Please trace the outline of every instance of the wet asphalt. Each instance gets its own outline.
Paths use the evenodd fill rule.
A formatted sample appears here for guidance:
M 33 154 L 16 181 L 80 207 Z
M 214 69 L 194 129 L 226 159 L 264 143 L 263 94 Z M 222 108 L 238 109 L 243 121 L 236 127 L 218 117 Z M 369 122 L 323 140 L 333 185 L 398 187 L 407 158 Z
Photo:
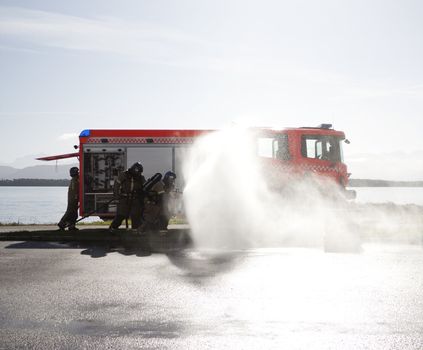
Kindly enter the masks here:
M 328 253 L 319 248 L 292 248 L 260 249 L 222 254 L 201 253 L 190 250 L 161 254 L 151 254 L 143 250 L 100 245 L 83 246 L 44 242 L 0 242 L 0 349 L 423 349 L 423 248 L 417 245 L 365 245 L 360 254 Z

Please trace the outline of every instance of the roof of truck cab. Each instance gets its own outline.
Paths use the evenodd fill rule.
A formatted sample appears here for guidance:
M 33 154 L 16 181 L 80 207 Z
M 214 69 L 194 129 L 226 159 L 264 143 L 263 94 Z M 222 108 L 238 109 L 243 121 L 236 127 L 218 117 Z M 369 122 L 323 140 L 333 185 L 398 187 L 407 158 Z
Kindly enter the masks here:
M 288 134 L 305 135 L 309 134 L 316 135 L 331 135 L 336 136 L 341 138 L 345 138 L 345 133 L 342 131 L 335 130 L 330 128 L 306 127 L 301 127 L 299 128 L 282 128 L 278 129 L 272 128 L 265 128 L 261 129 L 263 132 L 273 134 L 278 134 L 283 133 Z

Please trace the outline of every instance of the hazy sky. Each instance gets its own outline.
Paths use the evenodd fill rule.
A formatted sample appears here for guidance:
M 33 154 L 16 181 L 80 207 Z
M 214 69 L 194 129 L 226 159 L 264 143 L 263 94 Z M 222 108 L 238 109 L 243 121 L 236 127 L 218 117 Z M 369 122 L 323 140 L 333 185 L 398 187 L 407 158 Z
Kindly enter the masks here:
M 352 163 L 365 154 L 402 154 L 423 160 L 423 1 L 359 1 L 197 0 L 42 1 L 0 0 L 0 116 L 2 133 L 0 163 L 12 163 L 16 158 L 37 154 L 54 154 L 73 151 L 71 146 L 79 141 L 75 136 L 84 128 L 220 128 L 231 122 L 261 126 L 314 126 L 323 122 L 333 123 L 336 128 L 345 131 L 351 143 L 344 151 Z

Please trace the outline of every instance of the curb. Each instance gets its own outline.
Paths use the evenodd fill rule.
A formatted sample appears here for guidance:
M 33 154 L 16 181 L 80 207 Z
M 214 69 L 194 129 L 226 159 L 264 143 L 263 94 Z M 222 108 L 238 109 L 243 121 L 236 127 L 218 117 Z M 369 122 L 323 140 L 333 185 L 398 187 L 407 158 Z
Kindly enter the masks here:
M 122 229 L 117 230 L 113 235 L 106 229 L 82 229 L 78 231 L 60 231 L 56 230 L 30 231 L 22 231 L 0 232 L 0 241 L 39 241 L 50 242 L 73 243 L 111 243 L 118 246 L 145 248 L 143 249 L 153 252 L 165 252 L 187 248 L 191 243 L 191 239 L 189 234 L 189 230 L 183 228 L 179 229 L 170 229 L 165 231 L 155 232 L 148 232 L 141 236 L 135 232 L 129 231 Z

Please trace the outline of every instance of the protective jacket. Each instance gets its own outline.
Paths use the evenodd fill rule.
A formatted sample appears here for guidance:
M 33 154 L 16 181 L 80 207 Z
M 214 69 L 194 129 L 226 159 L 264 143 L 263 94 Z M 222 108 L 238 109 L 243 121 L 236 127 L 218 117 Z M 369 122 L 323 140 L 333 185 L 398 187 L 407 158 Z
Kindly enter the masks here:
M 68 189 L 68 197 L 67 208 L 65 213 L 59 222 L 58 225 L 60 229 L 64 229 L 65 227 L 69 227 L 69 229 L 75 229 L 75 224 L 78 217 L 79 193 L 79 176 L 72 176 Z
M 69 205 L 76 206 L 77 208 L 79 201 L 79 177 L 77 176 L 73 177 L 72 176 L 68 189 L 68 207 Z
M 151 190 L 146 197 L 144 204 L 145 206 L 144 210 L 143 225 L 142 230 L 146 231 L 149 230 L 166 230 L 170 219 L 172 215 L 170 208 L 170 202 L 172 195 L 171 191 L 174 189 L 169 187 L 162 181 L 159 181 Z
M 116 215 L 111 225 L 112 228 L 118 228 L 124 219 L 130 217 L 132 222 L 132 228 L 137 228 L 141 223 L 142 209 L 143 205 L 142 200 L 142 188 L 145 181 L 144 176 L 134 177 L 127 170 L 119 175 L 114 184 L 114 196 L 118 201 Z

